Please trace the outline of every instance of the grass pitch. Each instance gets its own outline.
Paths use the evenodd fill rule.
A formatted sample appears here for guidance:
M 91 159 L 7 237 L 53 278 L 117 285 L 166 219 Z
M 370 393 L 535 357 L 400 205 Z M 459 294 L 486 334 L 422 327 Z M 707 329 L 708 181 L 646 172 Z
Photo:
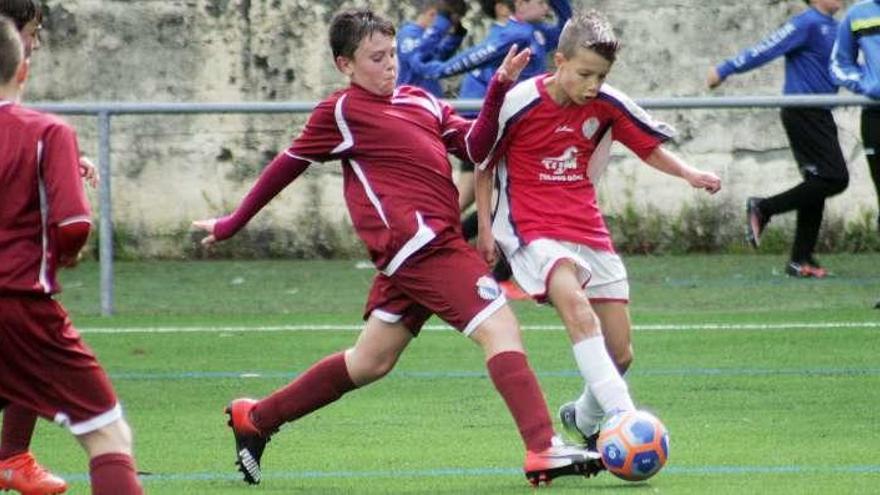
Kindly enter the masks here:
M 318 358 L 352 344 L 372 271 L 354 269 L 355 262 L 154 262 L 117 264 L 117 317 L 98 317 L 97 266 L 91 263 L 65 275 L 64 303 L 112 376 L 136 435 L 136 454 L 148 494 L 359 493 L 530 493 L 521 471 L 522 446 L 513 423 L 485 374 L 480 349 L 437 321 L 414 342 L 390 377 L 284 428 L 268 445 L 263 464 L 265 479 L 259 487 L 244 486 L 234 468 L 233 442 L 221 410 L 229 399 L 242 395 L 261 396 L 284 384 Z M 549 490 L 555 493 L 846 493 L 876 493 L 880 477 L 880 435 L 875 412 L 880 403 L 880 310 L 871 309 L 880 294 L 877 255 L 823 257 L 836 276 L 825 280 L 792 280 L 781 274 L 782 258 L 761 256 L 632 257 L 627 259 L 632 285 L 636 362 L 628 378 L 636 403 L 657 413 L 671 432 L 670 462 L 658 476 L 642 484 L 625 483 L 606 473 L 595 479 L 559 478 Z M 514 308 L 526 328 L 526 346 L 552 409 L 578 395 L 581 385 L 563 329 L 550 309 L 517 302 Z M 40 461 L 72 482 L 70 494 L 88 493 L 85 457 L 66 431 L 41 421 L 32 447 Z

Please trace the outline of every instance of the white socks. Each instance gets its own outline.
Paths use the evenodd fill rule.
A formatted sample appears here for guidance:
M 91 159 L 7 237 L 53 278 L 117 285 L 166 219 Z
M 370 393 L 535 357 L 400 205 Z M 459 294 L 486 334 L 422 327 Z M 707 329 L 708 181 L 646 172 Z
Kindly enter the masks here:
M 579 397 L 575 403 L 575 416 L 577 428 L 586 436 L 594 434 L 598 429 L 604 417 L 604 411 L 590 390 L 589 386 L 585 386 L 583 394 Z
M 595 430 L 605 413 L 635 410 L 634 404 L 629 394 L 628 387 L 614 365 L 605 347 L 604 338 L 601 335 L 589 338 L 574 345 L 573 350 L 575 360 L 586 383 L 585 392 L 576 403 L 576 415 L 578 427 L 582 432 L 590 434 Z

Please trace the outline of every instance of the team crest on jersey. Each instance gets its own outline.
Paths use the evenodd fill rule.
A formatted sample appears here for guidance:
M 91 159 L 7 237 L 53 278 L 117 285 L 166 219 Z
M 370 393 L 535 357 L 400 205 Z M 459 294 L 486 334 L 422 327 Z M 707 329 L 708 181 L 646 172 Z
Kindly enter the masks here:
M 577 168 L 577 159 L 578 150 L 574 145 L 565 150 L 561 156 L 542 159 L 543 166 L 549 171 L 553 172 L 554 175 L 562 175 L 568 170 L 572 170 Z
M 496 300 L 501 294 L 501 290 L 498 284 L 492 277 L 486 276 L 482 276 L 477 280 L 476 284 L 478 295 L 485 300 Z
M 599 126 L 599 122 L 596 117 L 592 117 L 583 122 L 582 129 L 583 134 L 586 139 L 592 139 L 595 135 L 598 130 Z

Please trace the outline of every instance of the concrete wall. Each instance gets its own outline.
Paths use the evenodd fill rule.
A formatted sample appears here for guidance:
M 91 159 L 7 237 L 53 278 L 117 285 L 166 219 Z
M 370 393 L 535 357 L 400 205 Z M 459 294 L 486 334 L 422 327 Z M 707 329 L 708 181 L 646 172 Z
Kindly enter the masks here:
M 367 4 L 363 1 L 253 0 L 129 1 L 47 0 L 44 46 L 34 59 L 29 101 L 170 101 L 181 102 L 318 100 L 346 82 L 333 68 L 326 38 L 327 22 L 340 7 Z M 223 213 L 236 204 L 263 165 L 301 129 L 305 116 L 211 116 L 122 117 L 113 119 L 114 216 L 128 231 L 155 234 L 180 232 L 191 219 Z M 634 97 L 709 95 L 703 84 L 707 68 L 762 37 L 804 6 L 801 1 L 763 0 L 744 2 L 732 0 L 573 0 L 576 7 L 594 7 L 608 13 L 625 46 L 608 82 Z M 671 148 L 696 166 L 717 172 L 726 182 L 719 201 L 741 210 L 745 196 L 771 194 L 799 181 L 776 110 L 658 111 L 654 114 L 677 127 L 681 139 Z M 696 196 L 687 185 L 638 163 L 623 148 L 615 148 L 618 157 L 601 186 L 601 201 L 610 212 L 631 201 L 673 212 Z M 317 167 L 283 193 L 255 223 L 289 228 L 309 184 L 319 184 L 320 204 L 329 219 L 345 219 L 340 190 L 341 179 L 337 163 Z M 858 141 L 858 110 L 846 109 L 836 112 L 845 155 L 849 158 L 853 184 L 845 194 L 831 201 L 831 213 L 851 217 L 863 209 L 875 209 L 876 201 Z M 782 63 L 777 61 L 758 71 L 733 77 L 714 95 L 773 95 L 781 93 Z M 413 16 L 407 1 L 375 0 L 371 4 L 397 21 Z M 94 120 L 76 117 L 84 152 L 96 156 Z M 474 39 L 481 39 L 486 27 L 475 0 L 467 21 Z

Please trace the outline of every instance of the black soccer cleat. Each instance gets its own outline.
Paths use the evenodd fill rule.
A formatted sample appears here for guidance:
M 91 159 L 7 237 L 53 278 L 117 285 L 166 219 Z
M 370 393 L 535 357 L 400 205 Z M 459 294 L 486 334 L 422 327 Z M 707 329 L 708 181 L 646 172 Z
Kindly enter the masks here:
M 229 418 L 228 424 L 232 429 L 234 435 L 236 447 L 236 464 L 244 476 L 244 481 L 249 484 L 259 484 L 262 478 L 260 462 L 266 445 L 270 439 L 270 435 L 263 435 L 253 423 L 250 417 L 250 413 L 256 401 L 252 399 L 235 399 L 224 409 Z

